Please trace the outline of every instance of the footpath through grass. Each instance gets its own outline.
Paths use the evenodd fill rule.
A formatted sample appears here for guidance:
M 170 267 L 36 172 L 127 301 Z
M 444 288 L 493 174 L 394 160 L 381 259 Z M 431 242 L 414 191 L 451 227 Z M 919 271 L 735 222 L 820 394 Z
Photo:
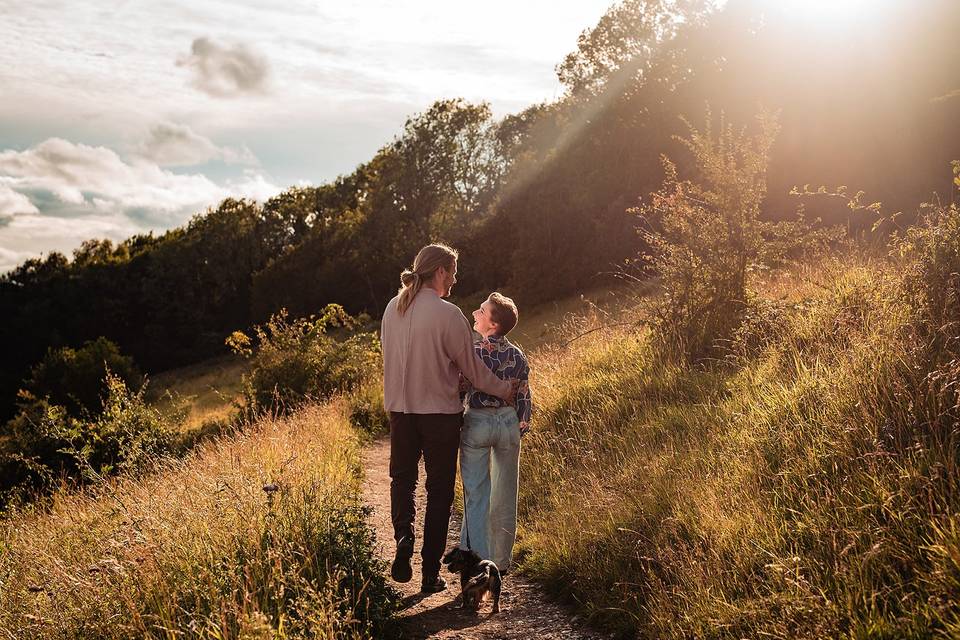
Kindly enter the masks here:
M 358 435 L 348 422 L 346 403 L 336 400 L 326 405 L 308 405 L 285 419 L 264 419 L 246 432 L 204 442 L 187 458 L 158 460 L 158 470 L 139 479 L 122 477 L 102 483 L 87 492 L 55 494 L 50 503 L 10 514 L 0 527 L 0 636 L 23 638 L 353 638 L 390 636 L 390 620 L 396 605 L 396 593 L 385 581 L 383 564 L 374 557 L 372 534 L 359 498 L 360 464 Z

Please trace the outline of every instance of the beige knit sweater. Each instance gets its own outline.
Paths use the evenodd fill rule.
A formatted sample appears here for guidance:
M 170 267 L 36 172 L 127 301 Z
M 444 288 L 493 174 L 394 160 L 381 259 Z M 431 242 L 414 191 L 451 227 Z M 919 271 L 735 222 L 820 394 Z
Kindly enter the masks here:
M 389 302 L 383 315 L 381 330 L 384 370 L 384 403 L 387 411 L 420 414 L 455 414 L 464 410 L 458 392 L 459 371 L 471 381 L 475 388 L 492 395 L 507 398 L 511 390 L 511 382 L 500 379 L 483 364 L 473 349 L 473 336 L 469 323 L 458 307 L 442 299 L 435 290 L 424 287 L 416 296 L 404 314 L 400 315 L 397 309 L 398 295 Z

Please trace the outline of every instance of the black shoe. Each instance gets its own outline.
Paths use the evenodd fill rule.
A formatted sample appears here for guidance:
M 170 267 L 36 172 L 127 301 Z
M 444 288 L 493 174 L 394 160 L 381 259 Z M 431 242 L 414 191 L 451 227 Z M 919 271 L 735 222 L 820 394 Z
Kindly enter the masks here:
M 411 559 L 413 555 L 414 545 L 412 538 L 405 537 L 398 541 L 395 557 L 391 567 L 391 576 L 394 581 L 401 583 L 405 583 L 410 581 L 412 577 L 412 572 Z
M 447 583 L 439 574 L 429 577 L 424 577 L 421 587 L 421 592 L 428 593 L 437 593 L 447 589 Z

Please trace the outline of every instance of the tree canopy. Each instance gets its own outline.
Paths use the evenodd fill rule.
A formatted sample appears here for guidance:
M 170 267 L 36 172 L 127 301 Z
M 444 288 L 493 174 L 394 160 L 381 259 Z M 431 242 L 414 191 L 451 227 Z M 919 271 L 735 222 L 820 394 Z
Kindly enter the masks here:
M 949 0 L 878 4 L 859 17 L 857 29 L 837 30 L 815 21 L 798 22 L 786 3 L 730 0 L 719 7 L 706 0 L 624 0 L 613 5 L 556 67 L 564 97 L 497 119 L 488 104 L 445 98 L 409 118 L 394 138 L 352 172 L 318 186 L 293 187 L 263 203 L 229 198 L 165 234 L 141 234 L 118 243 L 91 238 L 69 256 L 58 253 L 27 261 L 0 277 L 0 339 L 6 350 L 0 378 L 0 419 L 12 415 L 17 390 L 49 349 L 75 348 L 105 335 L 149 373 L 223 353 L 225 336 L 263 321 L 283 307 L 299 318 L 338 302 L 350 312 L 378 315 L 398 285 L 398 275 L 424 243 L 440 240 L 456 245 L 462 256 L 460 295 L 498 287 L 528 304 L 581 290 L 620 270 L 645 246 L 631 209 L 662 187 L 662 153 L 680 159 L 675 167 L 680 180 L 695 168 L 678 150 L 675 135 L 685 131 L 681 115 L 698 121 L 707 103 L 734 123 L 747 123 L 762 105 L 780 113 L 781 132 L 771 150 L 760 217 L 787 218 L 797 206 L 788 194 L 794 184 L 847 184 L 896 211 L 951 187 L 943 168 L 960 154 L 960 93 L 949 61 L 960 59 L 959 5 Z M 862 224 L 849 210 L 824 203 L 818 214 L 828 223 Z

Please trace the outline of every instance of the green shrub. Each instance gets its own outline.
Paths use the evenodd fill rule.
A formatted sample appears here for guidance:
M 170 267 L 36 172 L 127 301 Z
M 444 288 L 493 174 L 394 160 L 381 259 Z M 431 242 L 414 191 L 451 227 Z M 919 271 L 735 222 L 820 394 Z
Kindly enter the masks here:
M 130 391 L 121 378 L 107 370 L 104 381 L 106 391 L 98 413 L 73 416 L 65 407 L 53 403 L 47 398 L 35 398 L 28 392 L 21 392 L 21 411 L 4 426 L 3 453 L 6 470 L 4 490 L 16 485 L 34 489 L 49 489 L 61 476 L 74 481 L 89 481 L 120 472 L 139 469 L 161 454 L 168 452 L 173 441 L 173 433 L 157 411 L 145 403 L 142 390 Z
M 729 351 L 730 355 L 743 360 L 757 355 L 776 341 L 784 333 L 792 315 L 802 309 L 801 305 L 793 304 L 780 300 L 772 300 L 757 296 L 752 296 L 739 325 L 733 333 Z
M 910 228 L 894 241 L 894 252 L 905 260 L 904 281 L 905 291 L 916 311 L 916 325 L 922 336 L 930 341 L 929 347 L 932 353 L 946 349 L 952 355 L 960 354 L 960 345 L 957 338 L 960 333 L 960 210 L 955 203 L 948 206 L 925 204 L 923 208 L 924 213 L 918 225 Z
M 34 366 L 24 383 L 25 389 L 38 398 L 45 398 L 55 405 L 63 406 L 72 416 L 79 416 L 85 412 L 93 414 L 100 410 L 102 399 L 108 390 L 107 375 L 108 371 L 123 381 L 127 388 L 137 391 L 144 385 L 144 379 L 131 357 L 122 355 L 116 345 L 104 336 L 87 342 L 78 349 L 67 347 L 48 350 L 43 360 Z
M 250 373 L 244 377 L 245 410 L 252 416 L 266 412 L 287 412 L 308 400 L 325 398 L 337 392 L 355 390 L 366 380 L 376 378 L 381 370 L 380 346 L 378 336 L 373 332 L 354 331 L 360 322 L 346 313 L 340 305 L 329 304 L 321 315 L 289 320 L 285 309 L 272 316 L 268 322 L 255 328 L 257 343 L 255 353 L 246 334 L 235 332 L 227 341 L 236 352 L 252 358 Z M 333 327 L 350 334 L 340 339 L 328 332 Z
M 721 118 L 719 135 L 713 136 L 710 111 L 703 132 L 689 125 L 689 138 L 678 138 L 693 155 L 696 180 L 681 179 L 676 165 L 664 155 L 662 160 L 666 177 L 660 190 L 652 195 L 652 200 L 637 209 L 643 224 L 641 233 L 650 249 L 641 258 L 648 263 L 659 281 L 661 295 L 650 298 L 648 310 L 658 344 L 667 356 L 689 361 L 699 361 L 725 353 L 749 311 L 752 294 L 750 284 L 754 275 L 782 262 L 789 255 L 819 247 L 838 236 L 838 229 L 813 229 L 820 220 L 809 222 L 799 213 L 796 219 L 774 223 L 760 220 L 761 206 L 766 194 L 766 173 L 771 149 L 779 129 L 776 117 L 763 111 L 758 117 L 759 132 L 749 137 L 744 130 L 736 131 Z
M 350 422 L 371 437 L 389 432 L 389 417 L 384 407 L 383 394 L 383 388 L 380 377 L 368 379 L 348 394 L 346 399 L 350 413 Z

